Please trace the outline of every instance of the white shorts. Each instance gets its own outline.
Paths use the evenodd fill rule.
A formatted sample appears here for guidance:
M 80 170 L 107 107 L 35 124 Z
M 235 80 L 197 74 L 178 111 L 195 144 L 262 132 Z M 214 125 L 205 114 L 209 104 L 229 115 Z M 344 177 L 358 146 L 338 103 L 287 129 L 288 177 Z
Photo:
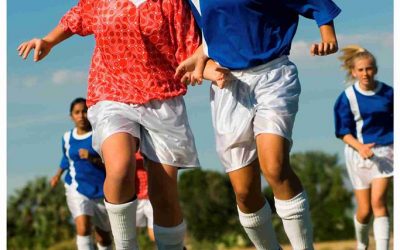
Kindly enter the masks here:
M 80 193 L 74 188 L 65 183 L 67 205 L 74 219 L 79 216 L 84 215 L 90 216 L 93 224 L 94 225 L 104 231 L 110 232 L 111 230 L 109 219 L 105 206 L 103 198 L 95 199 L 90 199 Z
M 92 106 L 88 110 L 88 118 L 92 126 L 93 131 L 92 144 L 94 149 L 102 156 L 101 151 L 101 146 L 105 139 L 114 134 L 120 132 L 125 132 L 131 134 L 132 136 L 140 139 L 140 152 L 152 161 L 178 167 L 199 167 L 199 163 L 193 135 L 190 128 L 187 117 L 185 104 L 182 95 L 174 98 L 161 101 L 159 100 L 153 100 L 143 105 L 135 104 L 128 104 L 111 101 L 101 101 Z
M 384 178 L 393 176 L 393 145 L 383 146 L 377 146 L 372 149 L 374 153 L 373 157 L 369 159 L 363 159 L 355 149 L 346 144 L 344 151 L 347 169 L 353 188 L 357 190 L 360 189 L 369 189 L 371 185 L 372 180 L 378 178 Z
M 292 131 L 296 114 L 298 110 L 299 97 L 301 90 L 296 67 L 285 55 L 266 64 L 240 71 L 232 71 L 232 77 L 225 88 L 220 89 L 213 84 L 211 88 L 211 108 L 214 130 L 216 138 L 216 144 L 217 152 L 224 167 L 226 172 L 233 171 L 248 165 L 257 158 L 257 153 L 255 137 L 259 134 L 264 133 L 276 134 L 285 138 L 291 143 Z
M 138 201 L 136 213 L 136 227 L 144 227 L 153 228 L 153 210 L 149 199 L 138 199 Z

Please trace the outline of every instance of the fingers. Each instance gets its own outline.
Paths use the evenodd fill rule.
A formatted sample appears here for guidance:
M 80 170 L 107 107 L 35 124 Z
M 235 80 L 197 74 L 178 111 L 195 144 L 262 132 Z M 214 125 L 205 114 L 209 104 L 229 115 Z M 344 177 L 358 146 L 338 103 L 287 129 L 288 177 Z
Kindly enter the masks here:
M 177 78 L 182 75 L 183 75 L 187 72 L 186 68 L 185 61 L 183 62 L 179 65 L 178 66 L 176 69 L 174 77 Z
M 42 48 L 42 46 L 40 42 L 35 42 L 34 58 L 34 61 L 38 61 L 39 60 L 39 56 Z
M 313 57 L 314 55 L 323 56 L 331 54 L 337 52 L 338 49 L 337 44 L 336 42 L 323 42 L 316 44 L 316 43 L 311 45 L 310 52 L 310 53 Z
M 17 50 L 19 55 L 20 56 L 24 59 L 26 59 L 32 49 L 35 49 L 34 56 L 34 60 L 37 61 L 40 59 L 39 56 L 43 46 L 42 45 L 42 40 L 40 39 L 36 39 L 36 38 L 29 41 L 25 42 L 24 42 L 18 46 Z
M 29 54 L 31 50 L 35 48 L 35 43 L 32 41 L 30 41 L 25 48 L 23 52 L 22 57 L 24 59 L 26 59 Z
M 191 78 L 191 74 L 190 72 L 186 72 L 182 77 L 180 81 L 183 83 L 187 84 L 186 85 L 190 84 Z
M 203 79 L 203 73 L 206 65 L 207 59 L 208 58 L 199 58 L 201 59 L 197 60 L 194 71 L 193 72 L 191 82 L 194 83 L 201 84 L 201 83 Z

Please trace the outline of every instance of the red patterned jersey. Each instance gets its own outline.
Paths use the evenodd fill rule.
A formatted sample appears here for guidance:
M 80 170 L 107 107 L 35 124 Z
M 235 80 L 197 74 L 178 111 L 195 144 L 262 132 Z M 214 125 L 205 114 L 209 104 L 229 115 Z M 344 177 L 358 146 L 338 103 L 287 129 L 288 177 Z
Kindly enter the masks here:
M 60 26 L 64 29 L 83 36 L 93 34 L 95 38 L 96 43 L 89 73 L 87 104 L 90 106 L 101 100 L 109 100 L 127 103 L 143 104 L 153 99 L 167 99 L 186 93 L 186 85 L 181 83 L 179 79 L 174 79 L 174 72 L 178 64 L 193 53 L 200 43 L 200 37 L 193 17 L 185 0 L 80 0 L 78 4 L 66 13 L 60 21 Z
M 135 186 L 138 200 L 139 199 L 148 199 L 148 181 L 147 172 L 144 168 L 143 162 L 143 158 L 139 151 L 135 154 L 136 160 L 136 171 Z

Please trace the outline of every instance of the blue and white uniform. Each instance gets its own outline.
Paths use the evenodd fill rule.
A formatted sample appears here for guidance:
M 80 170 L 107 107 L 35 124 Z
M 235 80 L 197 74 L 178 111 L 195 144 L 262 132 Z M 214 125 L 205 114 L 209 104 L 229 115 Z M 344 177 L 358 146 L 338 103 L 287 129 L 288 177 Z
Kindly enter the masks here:
M 340 13 L 340 9 L 330 0 L 307 0 L 301 1 L 279 0 L 244 0 L 238 1 L 218 0 L 191 0 L 191 6 L 196 20 L 203 32 L 203 44 L 205 52 L 208 56 L 222 66 L 230 69 L 232 74 L 225 87 L 221 89 L 214 85 L 211 86 L 211 107 L 213 123 L 216 139 L 216 146 L 218 154 L 226 172 L 234 171 L 248 165 L 257 158 L 257 152 L 255 138 L 258 134 L 269 133 L 281 136 L 291 142 L 293 125 L 298 108 L 299 97 L 301 89 L 296 66 L 288 58 L 292 41 L 298 25 L 299 15 L 315 19 L 318 26 L 329 23 Z
M 226 67 L 232 70 L 245 69 L 267 63 L 284 55 L 289 55 L 292 41 L 298 25 L 299 15 L 315 20 L 318 26 L 326 24 L 333 20 L 340 13 L 340 9 L 330 0 L 304 0 L 300 1 L 286 0 L 242 0 L 238 1 L 224 0 L 190 0 L 191 5 L 195 18 L 203 33 L 203 46 L 207 55 L 222 66 Z
M 377 81 L 376 89 L 369 91 L 365 91 L 361 89 L 358 82 L 348 87 L 338 98 L 334 106 L 335 128 L 335 133 L 338 138 L 342 138 L 345 135 L 350 134 L 359 141 L 364 144 L 375 143 L 373 148 L 374 156 L 370 159 L 363 159 L 356 150 L 346 144 L 345 149 L 345 155 L 347 168 L 352 184 L 355 189 L 365 189 L 369 188 L 373 179 L 393 176 L 393 88 L 381 82 Z
M 104 199 L 103 187 L 105 178 L 105 169 L 102 168 L 93 164 L 88 159 L 81 159 L 79 156 L 79 150 L 84 149 L 88 150 L 90 155 L 99 157 L 92 147 L 92 131 L 82 135 L 77 135 L 77 129 L 75 128 L 66 132 L 62 138 L 62 150 L 63 154 L 60 165 L 61 168 L 66 170 L 65 183 L 67 202 L 69 208 L 74 218 L 83 215 L 93 216 L 92 220 L 95 225 L 106 231 L 110 231 L 110 228 L 108 218 L 103 199 Z

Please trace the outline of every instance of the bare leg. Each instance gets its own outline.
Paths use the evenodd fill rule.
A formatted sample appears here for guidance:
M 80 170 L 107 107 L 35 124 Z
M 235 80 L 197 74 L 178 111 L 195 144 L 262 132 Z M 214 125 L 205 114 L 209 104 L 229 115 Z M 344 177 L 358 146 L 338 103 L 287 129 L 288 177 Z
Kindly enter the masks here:
M 135 200 L 135 162 L 134 153 L 139 140 L 127 133 L 117 133 L 107 138 L 103 143 L 102 147 L 102 151 L 106 169 L 106 177 L 104 185 L 105 203 L 109 217 L 115 244 L 117 250 L 127 250 L 138 249 L 136 239 L 136 212 L 137 200 Z
M 380 178 L 378 179 L 374 179 L 372 183 L 371 194 L 371 203 L 374 216 L 374 234 L 376 245 L 377 250 L 389 250 L 390 228 L 389 215 L 387 207 L 387 192 L 390 182 L 390 178 Z
M 355 229 L 357 244 L 357 250 L 364 250 L 368 248 L 369 242 L 369 238 L 368 234 L 369 230 L 369 223 L 372 212 L 371 205 L 370 200 L 371 202 L 371 189 L 363 189 L 359 190 L 354 190 L 357 204 L 357 208 L 356 213 L 354 220 Z
M 281 218 L 284 226 L 285 231 L 291 243 L 292 247 L 296 250 L 305 249 L 309 250 L 313 249 L 313 232 L 309 210 L 308 200 L 299 179 L 290 166 L 289 156 L 290 142 L 283 137 L 273 134 L 259 134 L 256 139 L 259 159 L 262 171 L 264 176 L 272 188 L 275 198 L 275 204 L 278 214 Z
M 280 249 L 272 224 L 272 219 L 271 210 L 268 203 L 263 196 L 261 190 L 261 180 L 258 160 L 256 160 L 249 165 L 229 173 L 230 180 L 235 193 L 239 216 L 240 221 L 250 239 L 257 249 L 275 250 Z
M 75 220 L 77 235 L 77 246 L 78 250 L 94 250 L 93 241 L 92 243 L 91 234 L 91 223 L 90 216 L 85 215 L 81 215 L 77 217 L 76 216 Z
M 186 230 L 186 225 L 184 221 L 178 198 L 177 168 L 172 166 L 157 163 L 146 159 L 145 163 L 147 164 L 149 183 L 149 196 L 153 208 L 154 222 L 154 231 L 156 243 L 159 250 L 183 250 L 183 243 Z

